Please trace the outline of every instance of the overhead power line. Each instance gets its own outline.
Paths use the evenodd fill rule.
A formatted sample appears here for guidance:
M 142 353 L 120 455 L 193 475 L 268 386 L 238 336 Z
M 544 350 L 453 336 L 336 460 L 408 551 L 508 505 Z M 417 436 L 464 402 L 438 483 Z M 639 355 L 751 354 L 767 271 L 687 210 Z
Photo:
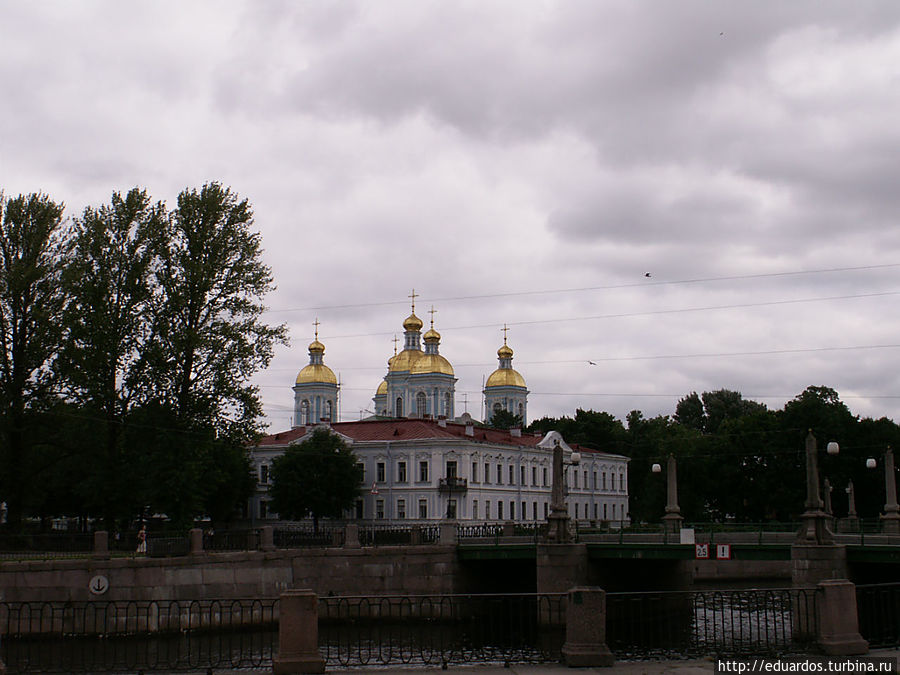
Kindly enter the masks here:
M 900 267 L 900 262 L 887 264 L 791 271 L 672 280 L 657 280 L 595 286 L 554 289 L 539 289 L 535 290 L 447 297 L 425 298 L 422 302 L 455 302 L 497 298 L 520 297 L 622 289 L 652 286 L 669 286 L 770 278 L 782 278 L 786 277 L 859 271 L 868 271 Z M 355 309 L 367 307 L 406 305 L 406 300 L 374 301 L 360 303 L 275 309 L 269 309 L 266 313 L 278 313 L 348 309 Z

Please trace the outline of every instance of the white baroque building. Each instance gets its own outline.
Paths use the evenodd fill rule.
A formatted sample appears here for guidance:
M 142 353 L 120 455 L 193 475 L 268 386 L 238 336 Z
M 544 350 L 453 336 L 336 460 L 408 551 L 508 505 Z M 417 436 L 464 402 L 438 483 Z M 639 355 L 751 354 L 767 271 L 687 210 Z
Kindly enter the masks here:
M 294 428 L 264 437 L 251 453 L 258 490 L 248 506 L 251 520 L 278 519 L 267 506 L 270 463 L 292 444 L 304 442 L 318 425 L 325 425 L 349 445 L 362 468 L 361 496 L 344 518 L 366 521 L 430 521 L 446 518 L 481 522 L 502 521 L 529 522 L 546 520 L 550 506 L 553 443 L 558 440 L 568 458 L 574 450 L 581 454 L 581 464 L 567 468 L 569 514 L 575 520 L 620 523 L 629 519 L 627 471 L 628 457 L 569 445 L 554 431 L 543 437 L 522 433 L 521 429 L 499 430 L 478 425 L 466 414 L 454 420 L 455 375 L 451 363 L 439 353 L 440 336 L 432 325 L 421 340 L 422 321 L 415 314 L 415 307 L 404 323 L 404 348 L 388 360 L 388 370 L 375 394 L 376 417 L 355 422 L 335 422 L 339 385 L 333 371 L 324 362 L 325 347 L 318 339 L 318 321 L 314 340 L 309 346 L 309 364 L 299 372 L 294 387 Z M 484 382 L 485 421 L 500 409 L 519 415 L 524 426 L 527 419 L 527 389 L 524 378 L 511 367 L 513 353 L 505 337 L 498 352 L 499 366 Z

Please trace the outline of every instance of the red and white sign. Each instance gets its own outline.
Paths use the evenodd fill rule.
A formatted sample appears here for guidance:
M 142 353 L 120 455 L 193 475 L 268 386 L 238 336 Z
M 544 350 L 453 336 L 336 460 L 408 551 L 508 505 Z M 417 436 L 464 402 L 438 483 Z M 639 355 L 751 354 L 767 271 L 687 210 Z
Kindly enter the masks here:
M 731 548 L 730 544 L 716 544 L 716 558 L 719 560 L 731 560 Z
M 695 559 L 709 559 L 709 544 L 706 543 L 702 544 L 695 544 Z

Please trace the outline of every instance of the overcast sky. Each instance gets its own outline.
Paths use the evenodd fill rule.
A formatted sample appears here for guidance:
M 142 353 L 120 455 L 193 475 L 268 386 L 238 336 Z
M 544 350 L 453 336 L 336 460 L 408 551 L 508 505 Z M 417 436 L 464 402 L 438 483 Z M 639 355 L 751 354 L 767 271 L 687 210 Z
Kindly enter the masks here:
M 137 185 L 172 205 L 179 190 L 219 180 L 250 200 L 278 290 L 268 297 L 270 323 L 288 323 L 292 341 L 257 378 L 273 431 L 290 425 L 293 379 L 306 362 L 317 316 L 327 363 L 342 379 L 341 419 L 358 419 L 371 404 L 416 289 L 416 313 L 428 323 L 432 304 L 442 352 L 456 368 L 457 409 L 480 416 L 482 379 L 496 368 L 503 324 L 529 390 L 529 417 L 572 415 L 576 408 L 669 415 L 684 394 L 728 387 L 776 409 L 810 385 L 833 386 L 856 415 L 900 419 L 900 227 L 900 4 L 894 2 L 474 1 L 361 2 L 2 2 L 0 11 L 0 186 L 8 196 L 41 190 L 66 203 L 68 216 Z

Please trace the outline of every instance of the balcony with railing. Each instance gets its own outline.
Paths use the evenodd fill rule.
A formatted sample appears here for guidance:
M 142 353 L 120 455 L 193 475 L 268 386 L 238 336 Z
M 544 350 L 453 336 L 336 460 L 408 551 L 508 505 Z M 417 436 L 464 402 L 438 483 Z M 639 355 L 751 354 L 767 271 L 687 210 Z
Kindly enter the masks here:
M 467 491 L 467 479 L 455 476 L 449 476 L 444 478 L 440 478 L 438 488 L 440 493 L 459 493 Z

